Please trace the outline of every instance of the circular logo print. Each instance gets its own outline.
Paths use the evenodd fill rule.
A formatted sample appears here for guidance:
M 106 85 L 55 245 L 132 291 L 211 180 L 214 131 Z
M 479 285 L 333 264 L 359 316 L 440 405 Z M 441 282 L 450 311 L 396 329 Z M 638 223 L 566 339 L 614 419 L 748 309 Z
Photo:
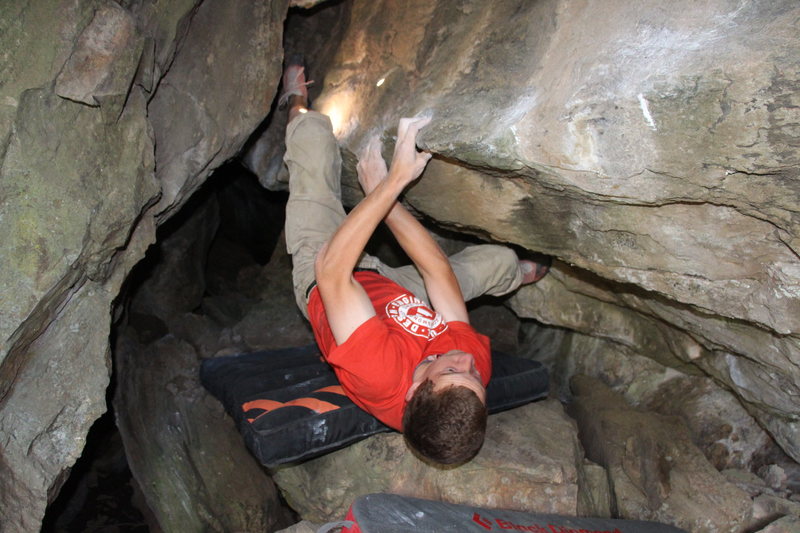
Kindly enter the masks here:
M 397 297 L 386 305 L 386 314 L 390 317 L 406 331 L 417 336 L 433 339 L 447 329 L 447 324 L 439 314 L 432 310 L 422 301 L 410 294 Z

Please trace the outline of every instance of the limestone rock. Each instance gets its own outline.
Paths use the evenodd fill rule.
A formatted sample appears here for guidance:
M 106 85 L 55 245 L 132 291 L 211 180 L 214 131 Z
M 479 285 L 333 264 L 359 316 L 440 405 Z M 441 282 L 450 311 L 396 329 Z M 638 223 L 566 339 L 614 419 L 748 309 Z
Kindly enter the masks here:
M 164 190 L 159 206 L 162 219 L 179 207 L 199 188 L 211 171 L 239 151 L 247 138 L 267 114 L 282 72 L 281 51 L 282 27 L 289 0 L 254 4 L 245 0 L 228 1 L 214 0 L 199 3 L 181 40 L 180 45 L 149 106 L 151 121 L 156 140 L 157 174 Z
M 740 531 L 750 522 L 752 504 L 748 495 L 730 483 L 714 469 L 691 441 L 685 427 L 676 419 L 636 410 L 627 405 L 623 398 L 609 389 L 598 380 L 584 376 L 577 376 L 571 381 L 577 397 L 575 407 L 582 441 L 588 458 L 607 467 L 618 517 L 660 521 L 695 532 Z
M 248 308 L 244 316 L 231 328 L 232 334 L 252 351 L 277 347 L 302 346 L 315 343 L 310 325 L 296 306 L 291 275 L 291 256 L 284 253 L 285 241 L 281 233 L 270 261 L 262 267 L 258 265 L 240 270 L 236 282 L 239 291 L 256 300 Z
M 793 516 L 786 516 L 774 521 L 764 528 L 757 531 L 757 533 L 796 533 L 800 528 L 800 518 Z
M 320 525 L 304 520 L 300 522 L 278 532 L 276 533 L 316 533 L 320 527 Z
M 718 470 L 729 468 L 751 468 L 766 451 L 775 450 L 777 446 L 734 395 L 718 386 L 709 378 L 687 374 L 659 363 L 615 343 L 571 332 L 560 349 L 553 376 L 558 381 L 560 390 L 566 389 L 570 377 L 575 374 L 583 374 L 598 378 L 623 395 L 631 404 L 666 415 L 680 416 L 691 433 L 693 441 Z M 682 370 L 691 370 L 691 367 L 682 366 Z
M 94 421 L 107 409 L 104 398 L 110 375 L 108 311 L 110 305 L 109 294 L 102 286 L 90 282 L 74 288 L 66 305 L 61 309 L 58 317 L 27 350 L 27 362 L 16 377 L 15 386 L 4 399 L 0 416 L 0 433 L 3 437 L 3 444 L 0 448 L 0 520 L 4 531 L 38 531 L 47 503 L 58 491 L 69 473 L 69 468 L 82 453 L 86 434 Z
M 190 344 L 171 337 L 147 346 L 125 340 L 116 347 L 119 382 L 115 405 L 130 467 L 142 487 L 147 503 L 164 531 L 265 531 L 286 525 L 288 518 L 278 499 L 275 487 L 245 447 L 230 418 L 226 416 L 220 404 L 204 391 L 199 382 L 199 359 Z
M 325 1 L 326 0 L 290 0 L 290 7 L 298 7 L 307 9 L 315 6 Z
M 1 309 L 0 328 L 5 340 L 35 312 L 35 306 L 55 307 L 64 290 L 76 277 L 85 276 L 100 280 L 108 278 L 113 256 L 125 247 L 135 221 L 143 209 L 159 192 L 153 177 L 152 144 L 144 114 L 145 102 L 139 93 L 130 96 L 128 111 L 111 124 L 103 111 L 60 99 L 44 91 L 29 90 L 19 104 L 16 131 L 7 147 L 2 169 L 2 192 L 17 201 L 4 202 L 0 210 L 4 223 L 0 229 L 0 237 L 7 251 L 7 260 L 0 276 L 0 286 L 7 300 L 15 304 Z M 14 340 L 3 344 L 1 357 L 14 345 Z M 81 132 L 80 136 L 71 135 L 76 130 Z
M 324 9 L 317 9 L 311 17 L 306 11 L 290 10 L 285 24 L 293 29 L 284 36 L 284 47 L 286 54 L 302 54 L 306 68 L 307 80 L 314 82 L 307 88 L 312 107 L 324 86 L 325 73 L 333 62 L 337 47 L 331 43 L 338 43 L 348 24 L 348 18 L 352 2 L 327 2 Z M 272 113 L 265 128 L 256 132 L 257 137 L 248 144 L 242 157 L 242 163 L 257 176 L 262 186 L 273 191 L 288 190 L 288 171 L 283 163 L 285 126 L 287 117 L 285 112 L 280 110 Z M 289 5 L 306 8 L 319 3 L 319 0 L 292 0 Z
M 2 506 L 2 522 L 16 525 L 19 531 L 36 531 L 48 500 L 55 497 L 71 466 L 80 454 L 88 428 L 105 409 L 105 392 L 109 374 L 108 343 L 113 303 L 127 274 L 155 237 L 155 227 L 149 221 L 136 225 L 141 213 L 159 192 L 153 176 L 152 142 L 145 117 L 145 100 L 138 90 L 130 94 L 125 109 L 110 119 L 103 110 L 61 99 L 45 90 L 29 89 L 20 97 L 14 130 L 6 145 L 0 175 L 0 196 L 10 199 L 0 205 L 0 240 L 4 260 L 0 276 L 3 305 L 0 314 L 0 417 L 4 435 L 16 437 L 0 453 L 0 478 L 12 484 L 1 492 L 16 504 Z
M 625 355 L 643 355 L 690 375 L 705 374 L 728 389 L 791 457 L 800 461 L 800 291 L 798 287 L 799 207 L 797 134 L 800 40 L 795 27 L 800 8 L 794 0 L 741 3 L 720 0 L 655 3 L 500 0 L 449 2 L 375 0 L 338 3 L 330 36 L 308 31 L 319 107 L 334 117 L 347 164 L 345 193 L 350 202 L 359 197 L 352 173 L 354 157 L 367 134 L 383 133 L 389 155 L 396 118 L 430 108 L 436 117 L 419 142 L 438 157 L 406 198 L 420 213 L 448 227 L 558 257 L 552 274 L 543 283 L 520 290 L 512 304 L 518 314 L 620 345 Z M 156 227 L 179 210 L 219 164 L 235 156 L 268 113 L 279 83 L 284 19 L 290 0 L 254 4 L 243 0 L 108 1 L 8 0 L 0 3 L 0 293 L 0 427 L 10 444 L 0 449 L 1 521 L 23 531 L 38 529 L 38 519 L 78 453 L 90 423 L 103 410 L 110 324 L 124 313 L 123 281 L 155 237 Z M 253 313 L 237 299 L 240 315 L 219 330 L 211 317 L 182 315 L 168 321 L 145 314 L 147 343 L 169 331 L 196 335 L 202 356 L 275 340 L 254 330 L 271 312 Z M 754 448 L 732 445 L 745 426 L 737 424 L 721 440 L 716 429 L 707 435 L 723 443 L 718 464 L 744 464 Z M 279 168 L 280 119 L 266 151 L 272 170 Z M 641 382 L 667 383 L 668 371 L 658 371 Z M 53 393 L 62 411 L 39 399 Z M 567 342 L 579 348 L 585 337 L 570 335 Z M 695 409 L 684 403 L 681 416 Z
M 120 330 L 116 350 L 118 392 L 114 402 L 131 469 L 161 528 L 167 531 L 254 531 L 269 530 L 286 525 L 286 511 L 278 500 L 274 485 L 246 448 L 231 419 L 224 414 L 222 406 L 203 389 L 199 381 L 200 359 L 217 355 L 307 344 L 314 341 L 295 306 L 290 276 L 290 263 L 283 251 L 280 227 L 265 227 L 246 217 L 234 223 L 277 235 L 272 245 L 279 251 L 266 266 L 257 265 L 240 245 L 224 236 L 238 231 L 221 231 L 218 187 L 197 198 L 193 210 L 176 215 L 153 256 L 160 260 L 147 263 L 137 277 L 140 283 L 130 294 L 130 318 Z M 240 305 L 231 313 L 208 302 L 238 298 Z M 275 304 L 266 317 L 262 310 L 264 301 Z
M 771 522 L 783 516 L 791 516 L 800 520 L 800 504 L 778 496 L 767 494 L 758 495 L 754 500 L 754 507 L 753 518 L 755 522 Z
M 746 492 L 752 497 L 757 496 L 765 491 L 766 487 L 764 480 L 755 474 L 744 470 L 734 469 L 725 469 L 720 472 L 731 482 Z
M 785 489 L 787 484 L 788 477 L 783 468 L 775 464 L 771 464 L 759 469 L 759 475 L 763 478 L 767 485 L 773 489 L 778 490 Z
M 164 176 L 155 176 L 157 157 L 161 165 L 182 158 L 188 147 L 160 139 L 157 155 L 154 143 L 168 122 L 171 131 L 204 128 L 209 151 L 193 152 L 194 174 L 179 177 L 195 190 L 217 164 L 233 156 L 266 113 L 278 82 L 282 25 L 287 3 L 271 2 L 254 13 L 250 3 L 180 1 L 119 3 L 103 0 L 72 2 L 11 0 L 0 5 L 0 185 L 0 243 L 3 266 L 0 272 L 0 425 L 10 444 L 0 449 L 0 480 L 3 502 L 0 521 L 17 531 L 37 531 L 47 502 L 53 499 L 81 449 L 89 427 L 105 408 L 105 390 L 109 377 L 108 340 L 123 281 L 156 237 L 154 204 L 163 196 Z M 214 107 L 204 125 L 179 106 L 166 110 L 161 123 L 156 117 L 158 106 L 173 89 L 184 89 L 188 98 L 201 86 Z M 201 58 L 197 69 L 192 68 L 186 52 L 176 60 L 175 52 L 188 42 Z M 174 194 L 159 208 L 163 222 L 166 208 L 176 209 L 187 197 Z M 226 101 L 220 88 L 235 87 Z M 181 71 L 164 81 L 172 65 Z M 218 58 L 203 70 L 203 61 Z
M 565 326 L 582 333 L 611 341 L 610 350 L 622 354 L 630 353 L 643 355 L 688 374 L 697 374 L 700 368 L 728 387 L 747 410 L 795 460 L 800 456 L 800 428 L 795 421 L 798 406 L 794 403 L 796 383 L 791 377 L 796 370 L 792 360 L 800 355 L 797 339 L 776 336 L 758 328 L 683 309 L 675 304 L 620 287 L 616 289 L 595 276 L 564 265 L 559 265 L 544 279 L 535 285 L 522 288 L 511 300 L 512 308 L 521 316 L 535 318 L 549 324 Z M 636 374 L 625 355 L 615 357 L 623 366 L 608 362 L 610 374 L 619 373 L 609 383 L 631 382 Z M 733 459 L 738 456 L 745 458 L 761 445 L 753 441 L 751 451 L 731 449 Z M 662 369 L 654 379 L 666 380 L 679 374 L 671 374 Z M 728 413 L 740 412 L 733 403 L 726 401 Z M 760 431 L 753 423 L 747 423 L 748 431 L 755 435 Z M 605 342 L 600 340 L 591 344 L 590 353 Z M 735 353 L 753 354 L 753 359 L 738 357 Z M 745 421 L 747 417 L 737 413 L 739 421 Z M 763 346 L 772 346 L 773 350 L 765 351 Z M 592 363 L 580 364 L 591 369 Z M 571 371 L 564 367 L 567 378 Z M 581 358 L 568 357 L 573 362 Z
M 43 86 L 53 81 L 72 51 L 73 45 L 81 31 L 90 22 L 97 2 L 87 2 L 74 5 L 72 9 L 59 11 L 62 6 L 58 0 L 9 0 L 0 4 L 0 19 L 2 26 L 0 37 L 4 53 L 0 62 L 0 136 L 0 146 L 6 146 L 21 94 L 28 89 Z M 60 13 L 54 18 L 53 13 Z
M 608 475 L 605 468 L 588 460 L 584 460 L 579 471 L 579 490 L 577 508 L 577 516 L 605 518 L 612 518 L 612 497 L 610 490 Z
M 292 507 L 305 519 L 317 522 L 341 520 L 356 496 L 374 492 L 388 492 L 417 497 L 482 506 L 550 513 L 575 515 L 577 507 L 578 483 L 578 467 L 582 460 L 582 453 L 576 437 L 574 424 L 564 413 L 559 402 L 548 400 L 490 416 L 486 442 L 477 457 L 465 465 L 452 469 L 440 469 L 421 462 L 407 448 L 401 435 L 396 433 L 377 435 L 344 449 L 296 466 L 281 468 L 275 472 L 273 478 Z
M 158 257 L 157 270 L 142 268 L 137 274 L 139 285 L 131 304 L 131 312 L 156 317 L 168 324 L 172 319 L 195 309 L 201 304 L 206 287 L 205 276 L 206 258 L 212 241 L 219 225 L 218 204 L 211 198 L 202 203 L 187 216 L 165 226 L 161 232 L 159 242 L 150 250 L 151 254 Z
M 130 74 L 136 67 L 143 48 L 143 37 L 135 31 L 136 22 L 130 13 L 115 3 L 110 2 L 98 8 L 92 20 L 80 35 L 70 56 L 56 80 L 55 93 L 63 97 L 96 107 L 104 97 L 115 96 L 124 98 L 130 86 L 131 80 Z
M 746 468 L 753 464 L 763 452 L 774 446 L 770 438 L 730 392 L 720 388 L 707 378 L 688 376 L 680 376 L 665 383 L 650 397 L 640 402 L 641 406 L 665 415 L 678 415 L 691 431 L 693 441 L 704 453 L 714 467 L 720 470 L 727 468 Z

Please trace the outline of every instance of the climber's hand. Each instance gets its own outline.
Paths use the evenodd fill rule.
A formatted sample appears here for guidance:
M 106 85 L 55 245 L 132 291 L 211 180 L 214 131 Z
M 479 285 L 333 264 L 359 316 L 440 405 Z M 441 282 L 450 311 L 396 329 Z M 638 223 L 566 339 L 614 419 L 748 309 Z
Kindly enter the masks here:
M 376 135 L 371 138 L 359 157 L 357 168 L 358 179 L 366 195 L 372 192 L 378 184 L 386 178 L 388 171 L 384 160 L 381 154 L 381 145 L 379 137 Z
M 391 178 L 399 180 L 404 184 L 408 184 L 420 176 L 431 157 L 430 153 L 416 151 L 416 139 L 418 132 L 431 121 L 431 117 L 419 117 L 417 118 L 401 118 L 398 125 L 397 141 L 389 173 Z

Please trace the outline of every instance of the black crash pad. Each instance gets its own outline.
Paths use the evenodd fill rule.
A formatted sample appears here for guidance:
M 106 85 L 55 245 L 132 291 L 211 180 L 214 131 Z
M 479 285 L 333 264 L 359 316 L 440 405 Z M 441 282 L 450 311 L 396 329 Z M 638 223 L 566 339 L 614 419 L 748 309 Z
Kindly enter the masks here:
M 353 443 L 373 434 L 391 430 L 345 396 L 332 369 L 323 361 L 316 345 L 219 357 L 203 361 L 200 374 L 203 385 L 218 399 L 233 418 L 248 448 L 263 465 L 270 467 L 307 460 Z M 548 388 L 548 371 L 538 362 L 493 351 L 493 376 L 487 391 L 487 406 L 492 413 L 515 407 L 546 396 Z

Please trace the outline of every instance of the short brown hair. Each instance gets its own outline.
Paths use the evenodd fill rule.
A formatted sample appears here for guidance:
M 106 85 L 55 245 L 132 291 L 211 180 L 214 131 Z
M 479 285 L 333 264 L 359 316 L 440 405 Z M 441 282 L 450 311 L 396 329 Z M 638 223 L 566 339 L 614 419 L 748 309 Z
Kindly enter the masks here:
M 485 437 L 487 418 L 487 409 L 476 393 L 467 387 L 452 385 L 434 392 L 434 383 L 427 378 L 417 389 L 406 407 L 403 418 L 404 435 L 409 445 L 417 452 L 425 458 L 438 463 L 450 465 L 464 463 L 473 458 L 481 448 Z

